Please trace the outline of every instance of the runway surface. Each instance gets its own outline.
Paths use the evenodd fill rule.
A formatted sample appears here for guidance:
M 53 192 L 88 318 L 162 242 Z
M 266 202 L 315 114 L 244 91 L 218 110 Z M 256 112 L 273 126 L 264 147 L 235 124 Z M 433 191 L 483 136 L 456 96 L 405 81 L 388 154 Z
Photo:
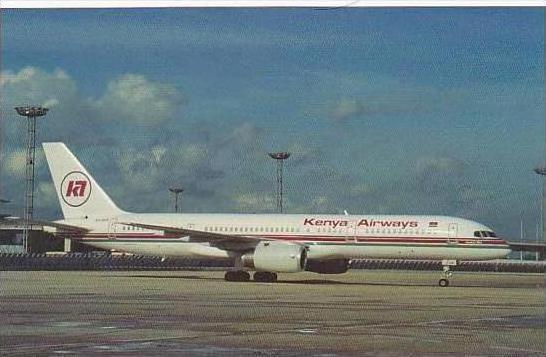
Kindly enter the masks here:
M 543 356 L 545 349 L 545 305 L 544 276 L 540 274 L 487 273 L 456 273 L 449 288 L 437 288 L 438 272 L 400 271 L 351 271 L 347 274 L 328 276 L 309 273 L 281 274 L 279 284 L 224 282 L 222 272 L 0 272 L 0 355 L 22 355 L 93 354 L 108 355 L 285 356 L 313 355 L 334 356 L 357 355 L 361 356 L 454 355 L 512 355 Z

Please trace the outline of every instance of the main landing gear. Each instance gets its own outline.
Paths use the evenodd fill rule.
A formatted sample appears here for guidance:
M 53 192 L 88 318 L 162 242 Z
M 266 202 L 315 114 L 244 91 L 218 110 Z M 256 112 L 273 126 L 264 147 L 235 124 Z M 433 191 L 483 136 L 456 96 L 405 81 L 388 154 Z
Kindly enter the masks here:
M 272 272 L 255 272 L 253 277 L 254 281 L 259 282 L 270 282 L 268 283 L 276 282 L 277 280 L 277 274 Z
M 233 282 L 246 282 L 250 281 L 250 275 L 247 271 L 241 270 L 234 270 L 225 272 L 225 280 Z M 271 283 L 277 281 L 277 274 L 272 272 L 255 272 L 253 278 L 254 282 L 267 282 Z
M 227 271 L 225 274 L 225 279 L 226 281 L 247 282 L 250 280 L 250 275 L 248 272 L 241 270 L 235 270 L 231 271 Z
M 439 281 L 439 286 L 442 287 L 448 287 L 449 285 L 449 280 L 448 280 L 452 275 L 453 274 L 451 270 L 450 269 L 451 266 L 456 266 L 457 264 L 456 260 L 443 260 L 442 263 L 443 270 L 442 275 L 442 277 Z

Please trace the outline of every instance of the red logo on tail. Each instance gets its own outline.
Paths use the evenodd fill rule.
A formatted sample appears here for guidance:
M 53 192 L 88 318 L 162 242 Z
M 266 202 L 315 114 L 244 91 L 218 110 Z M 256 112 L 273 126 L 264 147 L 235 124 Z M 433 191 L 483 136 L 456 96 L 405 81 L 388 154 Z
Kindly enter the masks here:
M 77 181 L 70 181 L 68 182 L 68 186 L 66 194 L 67 197 L 73 196 L 78 197 L 83 197 L 85 193 L 85 190 L 87 186 L 87 181 L 79 180 Z
M 64 178 L 61 184 L 60 191 L 61 196 L 64 202 L 68 205 L 72 207 L 77 207 L 81 206 L 87 202 L 90 197 L 92 188 L 91 182 L 89 178 L 85 173 L 78 171 L 74 171 L 67 174 Z

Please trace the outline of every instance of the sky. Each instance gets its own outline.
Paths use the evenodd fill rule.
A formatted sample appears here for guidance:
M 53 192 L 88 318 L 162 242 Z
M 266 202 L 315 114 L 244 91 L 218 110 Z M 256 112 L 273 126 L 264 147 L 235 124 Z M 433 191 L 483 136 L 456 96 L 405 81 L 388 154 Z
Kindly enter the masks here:
M 2 209 L 23 215 L 25 125 L 12 108 L 20 104 L 41 104 L 51 109 L 38 123 L 38 142 L 63 140 L 122 209 L 137 212 L 171 212 L 173 201 L 168 186 L 184 186 L 181 204 L 183 212 L 275 212 L 275 167 L 267 152 L 284 150 L 293 153 L 284 166 L 285 212 L 294 213 L 409 214 L 440 214 L 468 218 L 486 224 L 507 238 L 518 239 L 523 218 L 525 238 L 534 240 L 540 215 L 541 179 L 531 169 L 544 162 L 544 10 L 539 8 L 349 9 L 169 9 L 3 10 L 1 16 L 1 134 L 0 197 L 13 201 Z M 62 217 L 43 153 L 38 149 L 35 216 L 48 219 Z

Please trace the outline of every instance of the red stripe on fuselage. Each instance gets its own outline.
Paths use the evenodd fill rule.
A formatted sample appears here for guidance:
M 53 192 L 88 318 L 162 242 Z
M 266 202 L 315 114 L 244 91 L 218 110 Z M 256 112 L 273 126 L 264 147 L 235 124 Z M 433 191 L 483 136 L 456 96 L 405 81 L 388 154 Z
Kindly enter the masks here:
M 351 236 L 346 237 L 342 236 L 327 236 L 305 235 L 277 235 L 273 236 L 269 235 L 258 236 L 254 235 L 248 236 L 261 239 L 282 240 L 286 241 L 309 242 L 369 243 L 425 243 L 429 244 L 433 243 L 438 244 L 451 243 L 466 244 L 470 245 L 483 244 L 506 245 L 506 241 L 499 239 L 483 239 L 471 237 L 456 238 L 440 237 L 427 237 L 423 238 L 415 237 L 391 237 L 369 236 L 359 236 L 355 237 Z M 118 233 L 114 234 L 96 233 L 91 233 L 85 235 L 77 234 L 72 238 L 91 239 L 98 238 L 121 239 L 175 239 L 186 236 L 178 234 L 167 234 L 161 235 L 145 233 Z

